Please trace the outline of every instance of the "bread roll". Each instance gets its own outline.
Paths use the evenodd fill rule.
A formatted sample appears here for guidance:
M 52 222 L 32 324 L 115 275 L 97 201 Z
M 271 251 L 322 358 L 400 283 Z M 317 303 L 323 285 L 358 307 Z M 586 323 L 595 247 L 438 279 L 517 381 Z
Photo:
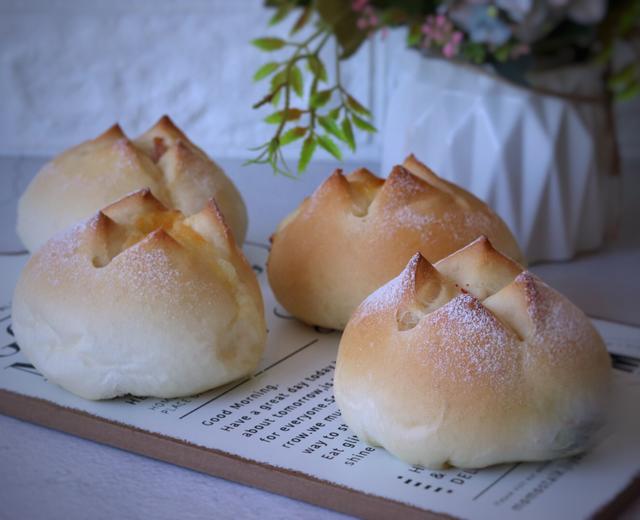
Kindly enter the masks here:
M 541 460 L 572 455 L 586 449 L 603 421 L 611 379 L 610 360 L 602 340 L 586 316 L 567 299 L 499 252 L 483 237 L 433 266 L 418 252 L 400 275 L 370 295 L 358 308 L 348 324 L 341 339 L 334 383 L 335 396 L 345 422 L 365 442 L 382 447 L 407 463 L 437 468 L 450 465 L 472 469 L 505 462 Z
M 238 248 L 214 202 L 192 216 L 184 217 L 178 210 L 168 210 L 147 190 L 140 190 L 107 207 L 89 219 L 52 238 L 29 260 L 18 281 L 13 301 L 13 326 L 17 340 L 27 357 L 47 378 L 79 396 L 89 399 L 104 399 L 126 394 L 143 396 L 172 397 L 192 395 L 253 373 L 267 341 L 262 297 L 255 275 Z
M 338 169 L 279 226 L 272 238 L 272 246 L 268 264 L 269 281 L 276 297 L 288 312 L 307 323 L 342 330 L 353 311 L 366 296 L 398 274 L 417 250 L 432 263 L 439 260 L 482 235 L 488 236 L 499 250 L 517 261 L 522 261 L 522 255 L 513 236 L 502 220 L 484 203 L 466 191 L 438 177 L 411 155 L 402 166 L 396 166 L 386 180 L 380 179 L 364 168 L 344 176 Z
M 238 243 L 244 242 L 247 225 L 247 212 L 240 194 L 221 168 L 211 160 L 182 133 L 165 115 L 152 128 L 136 139 L 130 141 L 117 124 L 97 138 L 83 143 L 64 152 L 43 166 L 20 199 L 18 207 L 17 232 L 26 248 L 33 252 L 57 232 L 89 217 L 103 207 L 138 189 L 147 188 L 166 206 L 190 215 L 202 209 L 211 197 L 215 199 Z

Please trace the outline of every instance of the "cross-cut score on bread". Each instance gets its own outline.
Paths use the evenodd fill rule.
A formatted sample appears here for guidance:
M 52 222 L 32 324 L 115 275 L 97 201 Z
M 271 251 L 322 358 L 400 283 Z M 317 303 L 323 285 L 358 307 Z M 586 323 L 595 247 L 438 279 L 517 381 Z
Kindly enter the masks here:
M 373 201 L 384 184 L 384 180 L 377 177 L 365 168 L 360 168 L 345 176 L 340 176 L 340 170 L 337 170 L 336 175 L 339 179 L 343 179 L 347 181 L 346 187 L 349 193 L 352 204 L 351 208 L 354 215 L 360 217 L 366 216 Z
M 354 216 L 363 217 L 367 216 L 370 207 L 378 195 L 382 197 L 380 204 L 395 207 L 406 207 L 417 202 L 421 204 L 425 204 L 425 195 L 431 195 L 429 203 L 444 206 L 453 204 L 465 210 L 485 205 L 469 193 L 439 177 L 425 165 L 420 162 L 411 154 L 402 165 L 395 165 L 386 180 L 378 177 L 366 168 L 360 168 L 346 175 L 338 168 L 321 186 L 314 196 L 320 197 L 326 192 L 332 197 L 337 197 L 350 203 L 350 208 Z
M 505 325 L 520 335 L 523 323 L 514 317 L 512 310 L 519 308 L 517 295 L 519 290 L 511 288 L 510 284 L 515 283 L 514 287 L 519 287 L 522 283 L 531 285 L 531 275 L 523 272 L 522 266 L 495 250 L 488 239 L 483 236 L 432 266 L 420 253 L 416 253 L 403 273 L 405 280 L 402 287 L 406 288 L 404 305 L 399 307 L 397 317 L 399 330 L 407 330 L 415 326 L 424 315 L 431 313 L 458 297 L 466 301 L 478 300 Z M 505 304 L 505 299 L 511 302 Z
M 493 247 L 487 237 L 482 237 L 433 265 L 417 252 L 398 276 L 369 295 L 355 310 L 341 338 L 334 381 L 334 393 L 346 424 L 364 441 L 384 448 L 408 463 L 437 468 L 449 465 L 472 468 L 505 462 L 548 459 L 576 454 L 592 445 L 605 416 L 611 381 L 610 362 L 604 343 L 587 317 L 567 299 Z
M 240 251 L 214 199 L 210 200 L 206 207 L 196 214 L 187 217 L 177 210 L 168 209 L 147 189 L 143 189 L 129 195 L 98 212 L 90 226 L 95 230 L 92 245 L 93 250 L 92 265 L 97 268 L 104 268 L 116 257 L 139 243 L 143 243 L 144 249 L 182 249 L 206 262 L 224 278 L 233 283 L 236 276 L 251 287 L 253 293 L 261 298 L 261 294 L 251 268 Z
M 340 169 L 336 170 L 293 212 L 282 221 L 273 235 L 268 267 L 269 281 L 277 299 L 290 313 L 305 322 L 330 328 L 342 329 L 355 308 L 366 296 L 398 274 L 417 250 L 433 264 L 482 235 L 486 235 L 502 253 L 519 262 L 522 256 L 515 240 L 504 223 L 488 206 L 468 192 L 440 178 L 410 155 L 403 165 L 396 165 L 386 179 L 379 178 L 364 167 L 345 175 Z
M 146 188 L 166 207 L 181 210 L 186 216 L 200 211 L 210 198 L 214 198 L 238 242 L 242 243 L 246 234 L 247 212 L 239 192 L 220 167 L 189 139 L 167 116 L 163 116 L 158 122 L 137 138 L 129 139 L 117 123 L 95 139 L 80 144 L 64 152 L 45 165 L 26 190 L 19 203 L 18 222 L 18 233 L 29 250 L 34 251 L 56 232 L 86 218 L 107 205 L 136 190 Z
M 91 218 L 55 236 L 30 258 L 17 284 L 13 305 L 14 330 L 22 348 L 31 361 L 48 379 L 85 398 L 102 399 L 127 394 L 172 397 L 192 395 L 250 374 L 257 366 L 266 342 L 266 326 L 261 292 L 255 274 L 238 247 L 214 200 L 202 210 L 190 216 L 166 207 L 145 188 L 129 195 L 99 211 Z
M 374 203 L 382 209 L 402 207 L 409 208 L 407 214 L 411 211 L 410 205 L 417 203 L 421 205 L 438 204 L 444 206 L 454 204 L 466 209 L 470 206 L 465 199 L 449 188 L 448 184 L 438 178 L 424 178 L 411 171 L 404 166 L 396 165 L 386 179 L 381 179 L 365 168 L 360 168 L 345 175 L 341 169 L 335 170 L 321 185 L 311 198 L 311 203 L 316 204 L 324 198 L 336 200 L 353 215 L 359 217 L 366 217 Z
M 151 194 L 150 190 L 144 188 L 99 211 L 96 218 L 97 235 L 104 239 L 96 245 L 97 249 L 93 262 L 96 267 L 105 267 L 116 256 L 144 239 L 173 241 L 180 246 L 196 251 L 202 248 L 203 256 L 211 258 L 227 257 L 235 247 L 229 229 L 213 198 L 203 210 L 189 217 L 185 217 L 180 211 L 168 209 Z

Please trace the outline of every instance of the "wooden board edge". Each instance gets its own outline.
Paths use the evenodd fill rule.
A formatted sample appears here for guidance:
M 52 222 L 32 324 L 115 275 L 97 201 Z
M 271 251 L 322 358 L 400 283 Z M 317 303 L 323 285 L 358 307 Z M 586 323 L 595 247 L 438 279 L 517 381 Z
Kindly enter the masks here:
M 594 520 L 603 520 L 618 519 L 632 504 L 640 499 L 640 472 L 630 481 L 626 488 L 620 491 L 612 500 L 597 511 L 593 516 Z
M 236 482 L 346 514 L 368 519 L 402 518 L 406 520 L 430 519 L 451 519 L 451 516 L 414 507 L 404 503 L 365 493 L 302 473 L 244 458 L 225 452 L 192 444 L 188 442 L 99 417 L 76 409 L 63 407 L 49 401 L 0 389 L 0 413 L 22 420 L 63 432 L 89 440 L 217 477 Z M 149 442 L 149 436 L 154 437 L 154 442 Z

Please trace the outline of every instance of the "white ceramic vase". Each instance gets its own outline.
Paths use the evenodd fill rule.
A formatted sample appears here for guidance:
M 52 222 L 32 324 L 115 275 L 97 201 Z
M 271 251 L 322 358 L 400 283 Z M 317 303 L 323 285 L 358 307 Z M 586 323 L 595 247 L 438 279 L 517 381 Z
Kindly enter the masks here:
M 602 244 L 606 233 L 613 225 L 619 180 L 613 171 L 615 146 L 604 105 L 600 103 L 576 101 L 523 88 L 471 66 L 421 57 L 416 53 L 396 74 L 397 81 L 391 88 L 384 130 L 383 171 L 387 172 L 408 154 L 413 153 L 443 177 L 468 189 L 493 207 L 513 231 L 529 261 L 569 259 L 578 252 L 596 249 Z M 593 97 L 602 95 L 598 70 L 586 68 L 576 68 L 535 78 L 537 86 L 578 96 Z

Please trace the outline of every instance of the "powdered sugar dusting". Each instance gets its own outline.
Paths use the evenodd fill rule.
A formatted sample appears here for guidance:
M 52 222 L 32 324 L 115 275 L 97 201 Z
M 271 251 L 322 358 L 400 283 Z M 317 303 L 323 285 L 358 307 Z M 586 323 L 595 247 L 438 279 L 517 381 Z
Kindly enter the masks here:
M 386 182 L 392 183 L 393 187 L 407 195 L 412 196 L 419 195 L 431 192 L 433 189 L 427 182 L 414 175 L 407 170 L 401 167 L 398 171 L 394 169 Z
M 414 278 L 417 265 L 420 260 L 420 256 L 417 253 L 410 261 L 406 268 L 396 277 L 375 291 L 364 300 L 359 310 L 358 314 L 377 314 L 396 309 L 400 304 L 404 295 L 414 290 Z
M 456 207 L 436 215 L 435 209 L 424 203 L 416 203 L 395 207 L 383 207 L 379 213 L 383 221 L 378 225 L 388 236 L 393 237 L 399 231 L 405 229 L 419 233 L 420 239 L 426 247 L 430 241 L 439 237 L 449 240 L 453 239 L 456 244 L 461 247 L 481 235 L 493 236 L 494 222 L 491 216 L 479 211 L 463 211 Z
M 418 230 L 430 232 L 428 228 L 439 220 L 431 213 L 424 212 L 412 205 L 406 205 L 386 214 L 386 220 L 395 227 L 411 228 Z
M 65 257 L 74 255 L 81 244 L 81 237 L 87 232 L 94 233 L 97 229 L 99 215 L 95 215 L 87 220 L 76 224 L 69 228 L 57 234 L 52 238 L 50 246 L 46 248 L 48 254 L 60 257 Z
M 185 281 L 180 281 L 180 274 L 165 251 L 161 248 L 156 247 L 152 249 L 143 248 L 141 242 L 128 249 L 124 255 L 117 257 L 110 265 L 110 274 L 115 274 L 117 280 L 133 294 L 137 294 L 144 297 L 153 295 L 153 297 L 170 298 L 183 288 Z
M 571 351 L 576 352 L 591 347 L 596 334 L 595 330 L 584 313 L 567 299 L 530 273 L 526 271 L 517 276 L 516 281 L 524 286 L 528 308 L 534 323 L 536 336 L 541 339 L 540 343 L 536 348 L 541 349 L 546 353 L 548 361 L 555 362 L 569 355 Z
M 40 251 L 36 253 L 34 266 L 37 276 L 45 276 L 51 286 L 57 286 L 61 284 L 61 276 L 60 266 L 65 266 L 65 273 L 77 273 L 84 269 L 91 267 L 91 261 L 77 251 L 82 246 L 82 237 L 87 233 L 95 232 L 98 221 L 98 215 L 85 221 L 78 223 L 67 229 L 58 233 L 45 244 Z
M 460 382 L 473 382 L 488 381 L 493 388 L 508 388 L 510 383 L 514 382 L 520 372 L 520 360 L 518 339 L 499 322 L 490 313 L 478 300 L 468 294 L 461 294 L 429 316 L 431 322 L 429 329 L 434 332 L 434 338 L 424 346 L 428 351 L 428 359 L 444 379 Z

